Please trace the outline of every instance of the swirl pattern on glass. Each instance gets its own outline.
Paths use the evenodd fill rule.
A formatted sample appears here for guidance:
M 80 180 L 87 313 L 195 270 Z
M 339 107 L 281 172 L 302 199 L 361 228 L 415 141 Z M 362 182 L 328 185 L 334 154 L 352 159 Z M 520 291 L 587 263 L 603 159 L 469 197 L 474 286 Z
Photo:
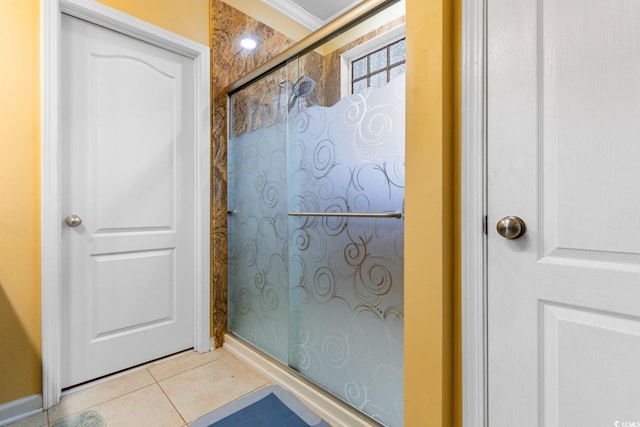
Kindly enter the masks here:
M 310 106 L 285 122 L 232 137 L 229 146 L 229 236 L 229 329 L 370 416 L 389 426 L 403 426 L 403 266 L 404 220 L 395 218 L 367 218 L 320 216 L 288 216 L 288 212 L 321 212 L 334 213 L 403 211 L 404 200 L 405 80 L 402 74 L 386 86 L 344 98 L 332 107 Z

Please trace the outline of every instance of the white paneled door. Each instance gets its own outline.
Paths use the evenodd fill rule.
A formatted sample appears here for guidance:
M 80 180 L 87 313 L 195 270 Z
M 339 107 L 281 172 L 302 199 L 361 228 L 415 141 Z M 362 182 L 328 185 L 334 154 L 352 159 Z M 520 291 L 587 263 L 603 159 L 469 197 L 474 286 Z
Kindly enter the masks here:
M 62 15 L 61 136 L 61 162 L 62 214 L 69 222 L 62 224 L 63 261 L 62 270 L 62 387 L 67 387 L 192 347 L 194 342 L 194 155 L 194 60 L 134 38 L 79 19 Z
M 493 427 L 520 426 L 566 427 L 570 426 L 611 427 L 640 425 L 640 186 L 640 3 L 636 0 L 488 0 L 488 311 L 489 426 Z M 505 216 L 519 216 L 526 224 L 526 235 L 510 241 L 499 234 L 495 225 Z

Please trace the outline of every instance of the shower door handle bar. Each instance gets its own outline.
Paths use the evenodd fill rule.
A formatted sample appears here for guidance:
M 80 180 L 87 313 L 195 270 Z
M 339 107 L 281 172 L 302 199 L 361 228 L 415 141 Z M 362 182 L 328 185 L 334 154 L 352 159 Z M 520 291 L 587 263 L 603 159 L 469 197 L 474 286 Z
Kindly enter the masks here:
M 388 212 L 374 213 L 340 212 L 289 212 L 288 215 L 291 216 L 302 216 L 307 217 L 311 216 L 330 217 L 348 217 L 371 218 L 402 218 L 402 212 Z

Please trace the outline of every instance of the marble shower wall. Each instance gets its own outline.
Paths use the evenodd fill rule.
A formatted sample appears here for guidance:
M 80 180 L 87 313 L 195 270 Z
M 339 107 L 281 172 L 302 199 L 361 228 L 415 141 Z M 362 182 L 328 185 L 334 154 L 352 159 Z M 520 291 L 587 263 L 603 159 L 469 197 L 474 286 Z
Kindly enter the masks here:
M 210 7 L 212 23 L 210 33 L 212 50 L 211 58 L 212 144 L 212 160 L 211 187 L 212 191 L 211 262 L 212 288 L 211 296 L 212 318 L 211 332 L 214 339 L 215 348 L 222 346 L 225 333 L 227 329 L 227 106 L 225 87 L 292 45 L 294 41 L 219 0 L 211 0 Z M 254 51 L 246 51 L 240 47 L 239 42 L 244 35 L 251 35 L 258 40 L 259 45 Z
M 323 91 L 323 80 L 324 58 L 316 52 L 309 52 L 298 60 L 294 60 L 282 67 L 266 75 L 242 90 L 234 94 L 233 101 L 230 106 L 231 116 L 231 135 L 238 136 L 259 129 L 267 128 L 276 123 L 285 123 L 288 115 L 288 100 L 292 86 L 301 76 L 311 77 L 317 84 L 309 98 L 302 101 L 302 109 L 308 105 L 324 105 L 322 95 Z M 294 114 L 296 109 L 291 109 Z

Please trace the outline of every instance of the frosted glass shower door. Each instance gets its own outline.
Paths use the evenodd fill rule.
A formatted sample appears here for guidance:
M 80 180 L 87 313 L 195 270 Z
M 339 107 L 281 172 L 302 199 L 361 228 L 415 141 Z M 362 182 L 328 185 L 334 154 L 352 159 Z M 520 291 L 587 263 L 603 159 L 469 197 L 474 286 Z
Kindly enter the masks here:
M 403 74 L 382 88 L 371 88 L 358 95 L 347 96 L 331 107 L 310 106 L 289 119 L 288 134 L 289 283 L 290 341 L 289 365 L 305 376 L 368 415 L 389 426 L 403 426 L 403 261 L 404 221 L 401 217 L 404 202 L 405 80 Z
M 405 127 L 405 77 L 400 73 L 389 72 L 391 82 L 340 99 L 340 81 L 336 77 L 337 52 L 323 56 L 312 50 L 231 95 L 228 152 L 228 208 L 229 330 L 367 415 L 390 427 L 403 426 L 403 328 L 404 320 L 403 287 Z
M 230 97 L 230 110 L 228 156 L 228 256 L 229 330 L 284 363 L 288 363 L 289 324 L 287 246 L 288 242 L 287 209 L 287 103 L 288 89 L 279 84 L 286 76 L 286 69 L 279 69 Z

